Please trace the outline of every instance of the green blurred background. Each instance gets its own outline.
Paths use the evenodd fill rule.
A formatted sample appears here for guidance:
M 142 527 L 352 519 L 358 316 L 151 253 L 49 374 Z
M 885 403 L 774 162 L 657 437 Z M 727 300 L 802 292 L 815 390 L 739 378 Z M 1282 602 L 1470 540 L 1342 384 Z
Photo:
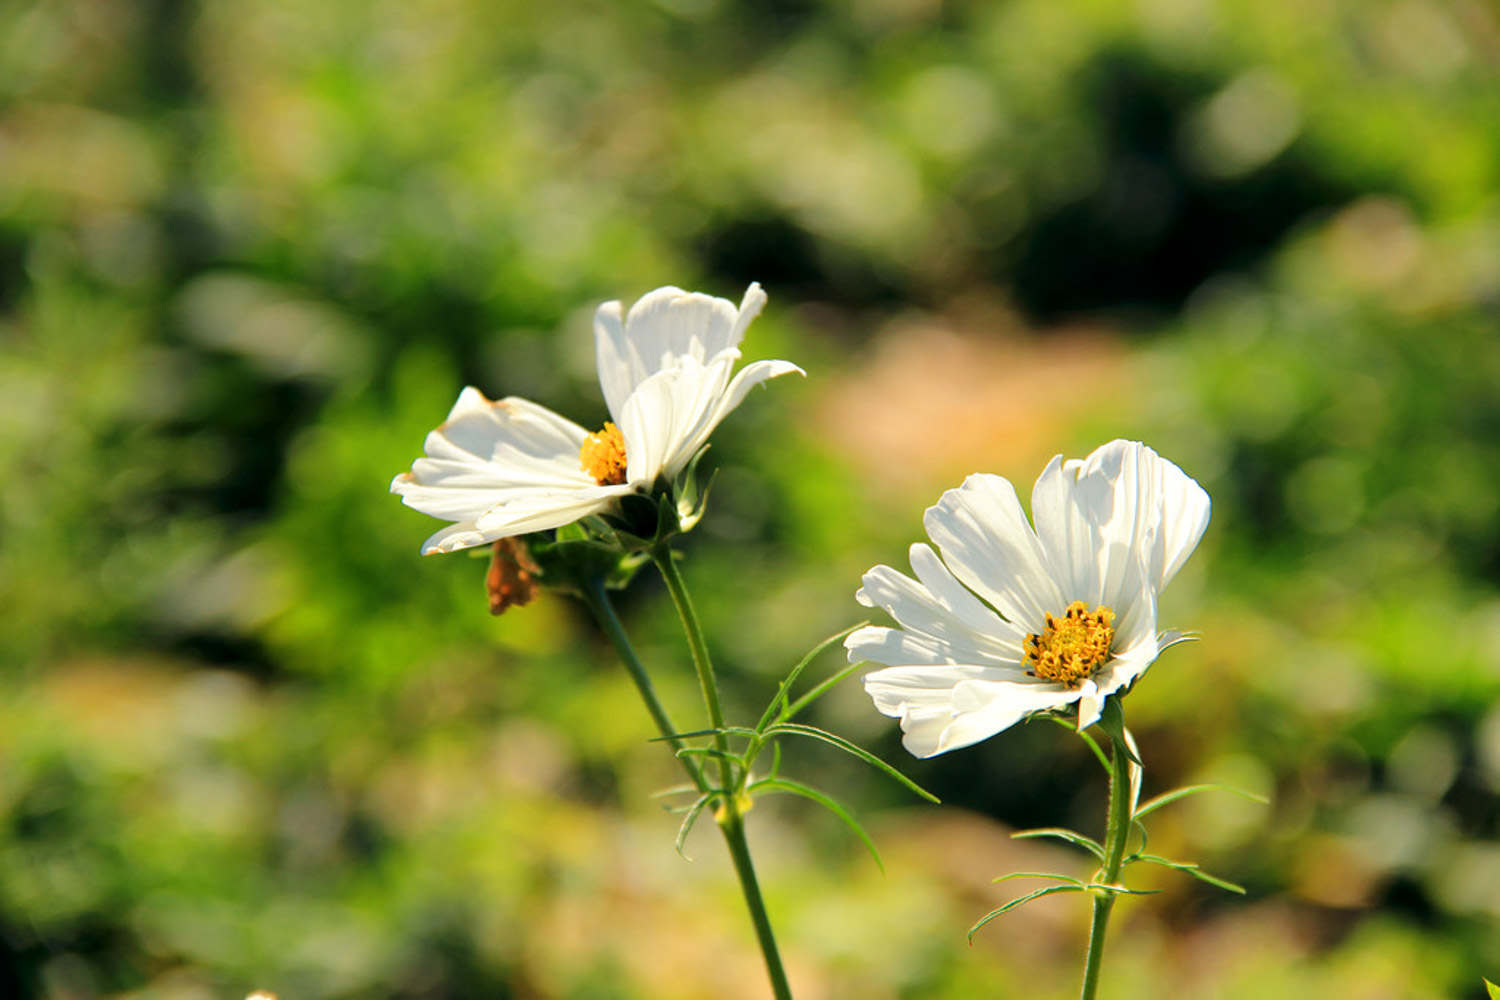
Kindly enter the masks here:
M 707 620 L 736 718 L 756 712 L 802 649 L 863 616 L 852 592 L 871 563 L 903 564 L 924 507 L 976 469 L 1028 484 L 1053 452 L 1080 455 L 1115 436 L 1144 438 L 1207 486 L 1216 509 L 1204 543 L 1165 599 L 1162 622 L 1204 633 L 1162 658 L 1129 702 L 1152 793 L 1188 780 L 1223 780 L 1272 795 L 1272 806 L 1203 797 L 1160 814 L 1152 844 L 1250 887 L 1242 899 L 1179 876 L 1133 875 L 1163 894 L 1118 907 L 1104 977 L 1107 997 L 1474 998 L 1500 959 L 1500 15 L 1486 0 L 829 0 L 601 2 L 38 0 L 0 10 L 0 995 L 22 997 L 237 998 L 257 986 L 294 998 L 762 998 L 766 989 L 746 918 L 710 824 L 674 854 L 675 821 L 650 794 L 677 779 L 611 650 L 575 603 L 553 595 L 495 621 L 485 613 L 482 560 L 416 555 L 436 524 L 386 494 L 463 384 L 532 397 L 595 427 L 603 420 L 588 326 L 593 305 L 671 282 L 736 298 L 753 279 L 771 294 L 746 353 L 796 360 L 809 377 L 756 392 L 716 434 L 712 513 L 687 541 L 685 571 Z M 884 876 L 831 816 L 774 799 L 755 807 L 750 833 L 800 999 L 1071 996 L 1086 935 L 1087 906 L 1067 895 L 1007 915 L 965 946 L 968 923 L 1015 892 L 988 879 L 1015 868 L 1087 871 L 1085 858 L 1008 840 L 1018 825 L 1100 826 L 1105 781 L 1077 739 L 1036 724 L 929 762 L 912 762 L 852 681 L 821 705 L 815 721 L 880 751 L 946 799 L 930 808 L 846 760 L 797 747 L 786 770 L 849 799 L 885 852 Z M 677 718 L 697 725 L 694 684 L 660 584 L 643 576 L 621 601 Z

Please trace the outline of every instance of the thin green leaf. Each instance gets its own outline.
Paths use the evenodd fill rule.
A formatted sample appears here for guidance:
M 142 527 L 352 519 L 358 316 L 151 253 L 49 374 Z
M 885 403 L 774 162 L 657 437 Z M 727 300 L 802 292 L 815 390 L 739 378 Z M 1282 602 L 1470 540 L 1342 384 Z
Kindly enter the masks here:
M 1133 828 L 1139 832 L 1140 836 L 1140 843 L 1134 854 L 1139 855 L 1145 852 L 1149 839 L 1146 827 L 1139 821 L 1138 817 L 1133 817 L 1131 821 Z
M 1486 978 L 1483 981 L 1487 989 L 1490 1000 L 1500 1000 L 1500 987 Z
M 835 674 L 827 678 L 782 711 L 778 717 L 778 721 L 787 721 L 793 718 L 808 706 L 852 674 L 863 667 L 863 663 L 857 663 L 848 665 Z
M 1096 740 L 1085 731 L 1077 730 L 1075 723 L 1069 721 L 1061 715 L 1050 714 L 1046 716 L 1057 724 L 1080 737 L 1089 747 L 1107 774 L 1113 773 L 1110 762 L 1107 756 L 1099 746 Z
M 1183 872 L 1222 889 L 1242 895 L 1246 894 L 1246 889 L 1240 885 L 1210 874 L 1202 870 L 1198 864 L 1194 863 L 1174 861 L 1157 855 L 1142 854 L 1136 860 Z
M 1112 773 L 1111 765 L 1107 756 L 1094 738 L 1085 731 L 1080 731 L 1074 730 L 1077 734 L 1090 748 L 1095 756 L 1106 771 L 1106 773 Z
M 800 675 L 819 654 L 868 622 L 861 622 L 826 638 L 813 647 L 792 669 L 780 685 L 777 692 L 754 728 L 756 732 L 763 732 L 773 719 L 785 720 L 791 716 L 781 710 L 786 703 L 793 685 Z
M 697 793 L 701 791 L 698 786 L 690 783 L 681 784 L 673 786 L 651 793 L 650 798 L 666 798 L 674 795 L 690 793 Z
M 1048 879 L 1072 884 L 1082 888 L 1088 883 L 1076 878 L 1055 873 L 1033 872 L 1013 872 L 993 879 L 991 884 L 998 884 L 1015 879 L 1026 878 L 1037 878 Z
M 1011 839 L 1055 838 L 1071 843 L 1088 851 L 1102 861 L 1104 857 L 1104 848 L 1098 841 L 1074 831 L 1063 828 L 1038 828 L 1011 833 Z
M 676 756 L 704 756 L 727 760 L 737 763 L 743 767 L 745 762 L 742 756 L 733 753 L 722 751 L 712 747 L 684 747 L 675 752 Z
M 1227 792 L 1261 804 L 1269 804 L 1269 799 L 1263 796 L 1217 783 L 1206 783 L 1182 787 L 1156 796 L 1137 808 L 1134 815 L 1137 819 L 1165 806 L 1188 796 L 1210 790 Z
M 1072 885 L 1055 885 L 1039 889 L 1009 902 L 985 915 L 968 930 L 968 939 L 971 946 L 975 934 L 994 919 L 1025 904 L 1048 895 L 1066 892 L 1083 892 L 1080 887 Z
M 1122 886 L 1096 882 L 1086 884 L 1084 888 L 1089 891 L 1117 895 L 1145 895 L 1158 894 L 1162 890 L 1144 890 L 1130 889 Z
M 1197 867 L 1183 870 L 1200 880 L 1224 890 L 1244 896 L 1248 890 L 1243 886 L 1210 874 Z
M 701 737 L 720 735 L 753 736 L 758 735 L 757 731 L 744 727 L 725 727 L 721 728 L 712 728 L 652 737 L 648 742 L 663 742 L 678 741 Z
M 704 809 L 715 796 L 705 794 L 700 797 L 687 812 L 679 828 L 675 843 L 675 849 L 684 859 L 691 860 L 685 853 L 684 849 L 685 841 L 691 830 Z
M 781 733 L 800 735 L 832 745 L 862 760 L 891 777 L 896 781 L 930 802 L 939 803 L 939 799 L 889 764 L 862 748 L 839 736 L 809 725 L 793 723 L 777 723 L 764 733 L 768 736 Z
M 772 743 L 773 758 L 768 777 L 773 778 L 778 777 L 781 764 L 781 749 L 779 743 Z
M 881 872 L 885 872 L 883 862 L 873 840 L 846 808 L 823 792 L 795 780 L 783 778 L 768 778 L 751 784 L 750 789 L 758 791 L 766 790 L 786 792 L 806 798 L 821 805 L 843 821 L 865 845 Z

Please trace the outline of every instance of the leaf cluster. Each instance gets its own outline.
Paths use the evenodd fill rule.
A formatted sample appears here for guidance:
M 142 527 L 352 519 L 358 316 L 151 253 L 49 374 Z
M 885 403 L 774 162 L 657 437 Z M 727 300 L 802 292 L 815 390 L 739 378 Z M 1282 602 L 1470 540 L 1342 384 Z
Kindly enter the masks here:
M 1039 878 L 1057 883 L 1030 892 L 986 913 L 968 931 L 969 939 L 991 921 L 1036 899 L 1063 893 L 1088 893 L 1094 895 L 1146 895 L 1158 890 L 1133 890 L 1105 881 L 1104 868 L 1107 848 L 1100 841 L 1074 830 L 1060 827 L 1046 827 L 1019 831 L 1011 835 L 1013 839 L 1050 839 L 1059 840 L 1086 851 L 1100 862 L 1101 868 L 1087 881 L 1057 873 L 1019 872 L 997 877 L 995 883 L 1021 878 Z M 1269 801 L 1261 796 L 1220 784 L 1204 783 L 1176 788 L 1138 804 L 1130 797 L 1129 833 L 1138 838 L 1133 849 L 1128 848 L 1120 862 L 1121 873 L 1133 864 L 1148 864 L 1179 871 L 1229 892 L 1245 894 L 1243 886 L 1204 871 L 1198 863 L 1170 859 L 1148 851 L 1149 835 L 1143 819 L 1161 808 L 1193 795 L 1208 791 L 1225 791 L 1263 804 Z M 1113 733 L 1113 742 L 1117 753 L 1125 754 L 1138 774 L 1140 762 L 1120 724 Z M 1085 732 L 1078 732 L 1108 773 L 1110 769 L 1109 760 L 1092 736 Z
M 676 786 L 659 794 L 699 793 L 693 802 L 679 810 L 684 814 L 675 843 L 681 854 L 687 837 L 703 812 L 732 798 L 744 811 L 758 795 L 789 794 L 813 801 L 838 817 L 867 848 L 878 867 L 885 869 L 873 839 L 845 805 L 824 791 L 781 773 L 781 740 L 792 737 L 820 742 L 855 757 L 924 799 L 936 804 L 939 799 L 882 759 L 845 738 L 815 726 L 795 721 L 807 708 L 856 671 L 860 665 L 850 664 L 794 698 L 793 690 L 809 664 L 864 623 L 863 622 L 829 636 L 811 649 L 787 674 L 755 725 L 705 729 L 659 737 L 658 742 L 680 742 L 725 738 L 732 741 L 734 748 L 727 751 L 711 745 L 684 745 L 677 751 L 679 756 L 728 762 L 729 785 L 712 783 L 713 768 L 701 768 L 702 787 L 691 785 Z M 757 777 L 752 768 L 768 750 L 771 758 L 768 773 Z

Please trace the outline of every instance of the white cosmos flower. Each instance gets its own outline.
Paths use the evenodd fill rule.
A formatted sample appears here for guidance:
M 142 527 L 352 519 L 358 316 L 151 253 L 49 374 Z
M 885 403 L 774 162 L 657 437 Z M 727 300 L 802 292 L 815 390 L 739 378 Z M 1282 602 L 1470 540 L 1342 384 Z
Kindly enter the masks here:
M 863 605 L 884 608 L 901 627 L 866 626 L 845 640 L 851 662 L 866 660 L 888 665 L 864 678 L 878 711 L 899 719 L 907 750 L 926 758 L 983 740 L 1033 713 L 1062 709 L 1076 702 L 1080 730 L 1098 720 L 1104 697 L 1129 687 L 1180 633 L 1157 631 L 1157 595 L 1182 567 L 1208 525 L 1211 504 L 1205 491 L 1177 467 L 1141 443 L 1116 440 L 1080 460 L 1051 459 L 1032 492 L 1033 530 L 1009 481 L 993 474 L 974 474 L 925 512 L 924 527 L 939 551 L 919 542 L 909 549 L 915 580 L 883 564 L 869 570 L 856 597 Z
M 626 493 L 649 491 L 660 476 L 672 481 L 703 447 L 717 424 L 760 382 L 802 369 L 784 360 L 761 360 L 734 371 L 745 330 L 767 301 L 759 283 L 750 284 L 739 307 L 724 299 L 664 286 L 640 298 L 625 316 L 618 300 L 600 305 L 594 321 L 597 371 L 611 421 L 595 434 L 540 405 L 514 396 L 492 402 L 471 386 L 463 390 L 444 423 L 426 436 L 424 456 L 390 485 L 409 507 L 454 523 L 425 540 L 423 554 L 455 551 L 515 535 L 559 527 L 610 508 Z

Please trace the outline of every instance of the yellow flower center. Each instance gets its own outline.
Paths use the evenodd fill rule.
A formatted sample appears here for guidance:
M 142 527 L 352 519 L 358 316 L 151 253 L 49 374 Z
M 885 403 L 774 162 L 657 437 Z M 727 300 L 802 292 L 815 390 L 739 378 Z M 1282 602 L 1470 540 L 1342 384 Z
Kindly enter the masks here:
M 594 478 L 597 483 L 602 486 L 623 484 L 626 480 L 627 462 L 623 437 L 615 423 L 606 421 L 600 431 L 588 436 L 580 449 L 580 462 L 584 471 Z
M 1044 680 L 1060 683 L 1075 689 L 1108 659 L 1114 634 L 1113 623 L 1116 614 L 1109 607 L 1101 606 L 1090 611 L 1085 601 L 1075 601 L 1066 608 L 1063 618 L 1059 619 L 1048 613 L 1046 617 L 1046 628 L 1042 634 L 1031 634 L 1026 638 L 1024 663 L 1033 675 Z

